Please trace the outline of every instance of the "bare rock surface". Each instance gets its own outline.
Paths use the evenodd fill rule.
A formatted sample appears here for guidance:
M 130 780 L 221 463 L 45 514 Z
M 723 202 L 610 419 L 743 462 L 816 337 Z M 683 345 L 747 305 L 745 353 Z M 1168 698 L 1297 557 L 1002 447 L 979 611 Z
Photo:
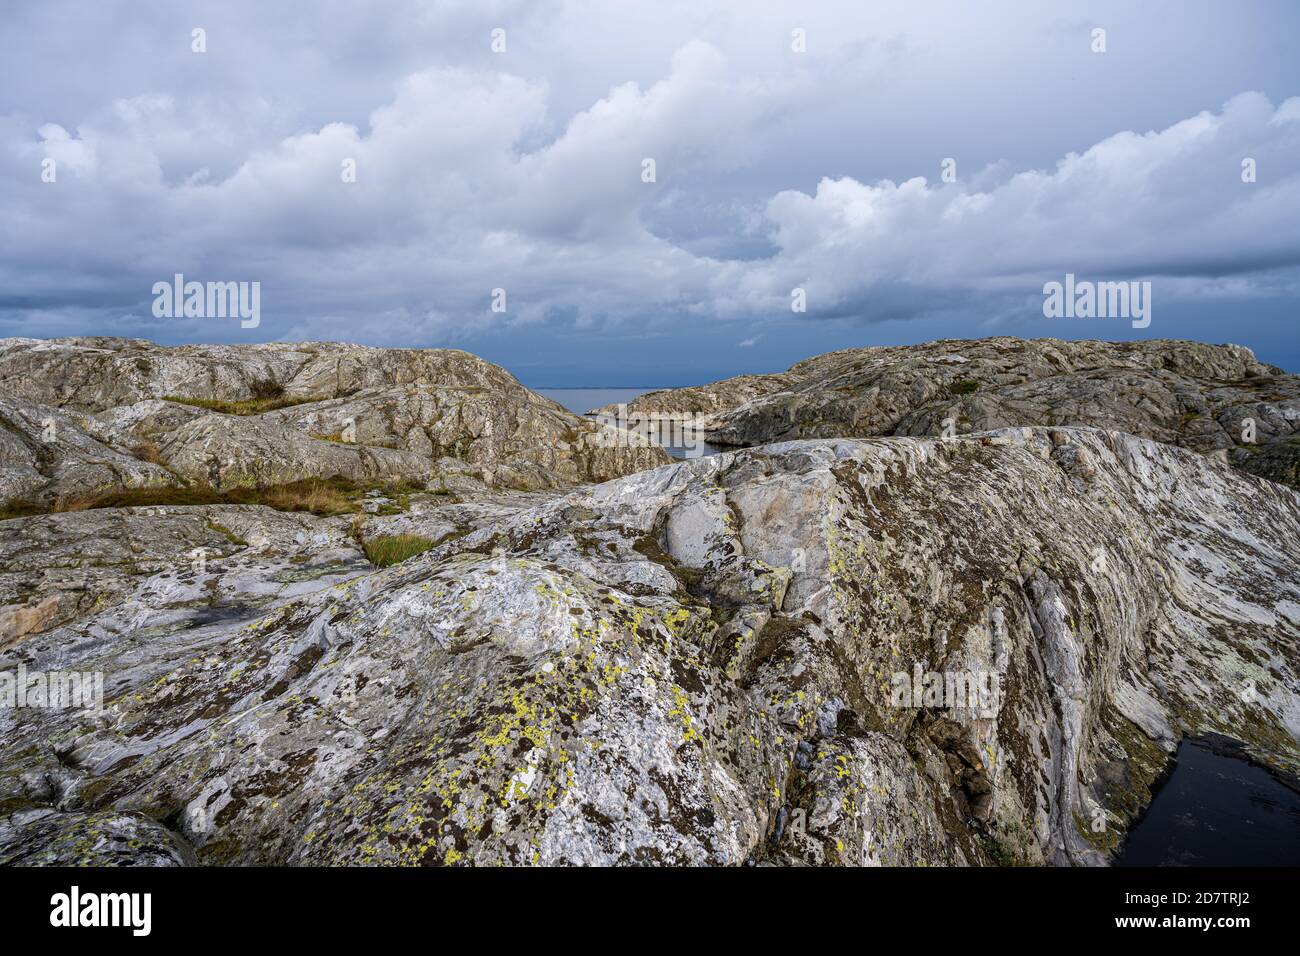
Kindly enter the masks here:
M 647 393 L 629 404 L 630 411 L 689 413 L 709 416 L 706 438 L 712 444 L 744 447 L 797 438 L 942 435 L 947 420 L 956 434 L 1027 425 L 1072 425 L 1114 429 L 1203 452 L 1230 456 L 1232 463 L 1256 475 L 1293 482 L 1300 455 L 1291 439 L 1300 433 L 1300 377 L 1257 361 L 1243 346 L 1164 340 L 1113 342 L 998 337 L 978 340 L 946 340 L 917 345 L 842 350 L 801 361 L 785 372 L 768 376 L 743 376 L 703 386 Z M 1246 419 L 1254 421 L 1254 437 L 1247 440 Z
M 3 586 L 95 568 L 58 566 L 99 547 L 115 596 L 9 640 L 0 670 L 102 672 L 104 710 L 0 709 L 0 861 L 81 863 L 734 864 L 747 863 L 884 864 L 1105 863 L 1181 735 L 1213 730 L 1244 741 L 1254 757 L 1283 772 L 1300 766 L 1300 494 L 1200 454 L 1116 432 L 1039 426 L 946 439 L 907 437 L 794 441 L 662 467 L 560 494 L 509 497 L 484 488 L 454 500 L 420 499 L 400 514 L 324 519 L 254 508 L 120 509 L 4 521 Z M 914 671 L 997 678 L 993 701 L 898 700 L 897 676 Z M 422 554 L 380 571 L 363 562 L 358 537 L 417 532 L 438 542 Z M 198 543 L 215 549 L 202 571 L 177 558 Z
M 212 505 L 109 508 L 28 516 L 0 523 L 0 647 L 13 646 L 28 636 L 114 609 L 101 620 L 113 635 L 146 635 L 155 627 L 186 626 L 256 617 L 285 600 L 374 570 L 363 553 L 366 541 L 408 534 L 435 542 L 492 525 L 553 498 L 555 493 L 499 492 L 480 483 L 462 481 L 458 493 L 413 493 L 400 506 L 377 497 L 365 501 L 390 505 L 385 512 L 320 517 L 304 512 L 286 512 L 259 505 Z
M 197 626 L 209 621 L 256 616 L 275 603 L 311 588 L 320 580 L 342 580 L 370 570 L 345 518 L 322 519 L 306 513 L 287 513 L 260 506 L 172 506 L 137 508 L 109 508 L 24 517 L 0 523 L 0 646 L 15 645 L 26 637 L 91 615 L 102 620 L 94 639 L 145 639 L 156 626 Z
M 18 498 L 49 503 L 60 497 L 117 489 L 202 483 L 219 491 L 337 477 L 356 482 L 438 481 L 440 460 L 470 465 L 477 480 L 500 488 L 551 489 L 613 478 L 669 461 L 664 450 L 583 419 L 523 387 L 508 372 L 464 351 L 436 349 L 382 349 L 331 343 L 159 347 L 146 341 L 110 338 L 0 339 L 0 501 Z
M 387 349 L 339 343 L 270 343 L 239 345 L 192 345 L 164 347 L 145 340 L 108 337 L 73 337 L 57 339 L 12 338 L 0 340 L 0 393 L 20 396 L 39 403 L 94 413 L 114 407 L 173 395 L 225 401 L 260 398 L 259 386 L 270 382 L 283 388 L 286 395 L 296 398 L 340 397 L 369 388 L 425 383 L 445 386 L 513 390 L 521 387 L 508 372 L 470 353 L 451 349 Z
M 14 499 L 42 498 L 49 501 L 59 498 L 85 495 L 107 488 L 173 487 L 180 483 L 174 475 L 158 464 L 142 460 L 126 447 L 105 442 L 96 437 L 88 421 L 59 409 L 0 394 L 0 503 Z

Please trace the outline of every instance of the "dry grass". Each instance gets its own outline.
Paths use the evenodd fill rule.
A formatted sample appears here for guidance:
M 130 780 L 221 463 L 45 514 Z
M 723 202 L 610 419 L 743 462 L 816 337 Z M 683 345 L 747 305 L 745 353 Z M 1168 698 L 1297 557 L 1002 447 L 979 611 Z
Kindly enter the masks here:
M 158 444 L 154 442 L 144 442 L 131 448 L 131 452 L 134 456 L 142 461 L 155 464 L 163 467 L 167 467 L 167 462 L 162 458 L 160 448 Z
M 15 499 L 0 507 L 0 520 L 54 512 L 72 512 L 104 508 L 220 504 L 246 504 L 263 505 L 285 512 L 309 512 L 323 517 L 361 512 L 361 502 L 367 491 L 375 490 L 404 502 L 407 494 L 417 486 L 404 482 L 385 484 L 365 484 L 338 477 L 326 479 L 313 479 L 262 487 L 247 487 L 218 491 L 205 484 L 176 488 L 164 487 L 114 490 L 75 496 L 60 497 L 52 503 Z
M 13 499 L 0 506 L 0 521 L 21 517 L 25 517 L 45 513 L 50 510 L 34 503 L 20 499 Z
M 357 511 L 357 505 L 336 484 L 317 480 L 296 483 L 269 488 L 264 491 L 260 503 L 282 511 L 305 511 L 320 515 L 334 515 Z
M 50 512 L 74 512 L 104 508 L 168 505 L 193 505 L 227 503 L 226 496 L 206 486 L 194 486 L 183 488 L 166 488 L 168 487 L 113 490 L 74 496 L 60 496 L 47 508 L 37 507 L 33 513 Z
M 241 416 L 254 416 L 278 409 L 325 400 L 322 396 L 295 397 L 283 396 L 244 399 L 240 400 L 223 400 L 174 396 L 163 396 L 164 400 L 201 408 L 219 413 Z

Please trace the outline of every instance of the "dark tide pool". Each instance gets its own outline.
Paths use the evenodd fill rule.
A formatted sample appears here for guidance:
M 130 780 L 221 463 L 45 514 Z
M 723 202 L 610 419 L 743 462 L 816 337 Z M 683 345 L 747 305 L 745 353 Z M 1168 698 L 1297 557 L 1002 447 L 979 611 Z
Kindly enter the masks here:
M 1132 829 L 1114 865 L 1118 866 L 1300 866 L 1300 795 L 1266 770 L 1236 755 L 1239 751 L 1234 743 L 1223 738 L 1184 740 L 1176 753 L 1174 770 L 1157 791 L 1149 809 Z

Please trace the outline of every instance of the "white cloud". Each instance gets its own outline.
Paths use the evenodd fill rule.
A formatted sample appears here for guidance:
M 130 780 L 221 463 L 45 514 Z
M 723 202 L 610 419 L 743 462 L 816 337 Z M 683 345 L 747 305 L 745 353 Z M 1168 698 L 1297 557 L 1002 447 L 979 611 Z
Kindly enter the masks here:
M 938 158 L 920 176 L 868 182 L 829 168 L 812 189 L 754 190 L 746 176 L 787 148 L 788 125 L 835 94 L 827 81 L 845 67 L 834 56 L 760 71 L 739 66 L 712 42 L 681 43 L 661 79 L 621 83 L 567 118 L 554 116 L 549 82 L 482 66 L 440 66 L 408 73 L 362 123 L 332 121 L 283 136 L 284 116 L 259 96 L 147 94 L 113 100 L 70 130 L 56 123 L 0 116 L 0 196 L 12 223 L 0 235 L 0 275 L 9 312 L 29 334 L 98 323 L 153 334 L 147 304 L 152 283 L 180 271 L 197 278 L 260 280 L 266 333 L 287 337 L 458 340 L 481 328 L 562 320 L 583 328 L 676 316 L 758 320 L 789 315 L 790 289 L 807 288 L 810 314 L 876 318 L 931 313 L 986 298 L 990 315 L 1066 271 L 1098 277 L 1166 276 L 1175 296 L 1213 285 L 1225 296 L 1277 281 L 1267 272 L 1300 264 L 1300 99 L 1273 106 L 1264 95 L 1250 92 L 1156 132 L 1118 132 L 1046 169 L 1020 169 L 1011 160 L 962 170 L 957 183 L 938 182 Z M 39 182 L 39 161 L 49 155 L 61 164 L 57 186 Z M 511 310 L 502 317 L 488 311 L 490 290 L 506 287 Z M 1259 182 L 1240 182 L 1240 160 L 1257 159 Z M 340 163 L 356 160 L 357 183 L 341 182 Z M 642 160 L 654 158 L 659 181 L 642 182 Z M 222 333 L 197 323 L 186 335 L 208 339 Z M 818 164 L 818 144 L 811 143 L 806 162 Z
M 786 308 L 791 287 L 807 288 L 810 312 L 872 311 L 871 297 L 880 295 L 893 306 L 912 298 L 918 311 L 943 294 L 1033 292 L 1043 280 L 1068 271 L 1105 278 L 1152 276 L 1216 278 L 1300 265 L 1300 99 L 1288 100 L 1275 110 L 1261 93 L 1245 93 L 1230 100 L 1220 113 L 1202 113 L 1155 133 L 1119 132 L 1082 153 L 1065 156 L 1051 171 L 1025 170 L 981 191 L 920 178 L 867 185 L 848 177 L 822 180 L 812 194 L 788 190 L 773 197 L 765 207 L 778 253 L 763 262 L 723 271 L 713 286 L 721 311 L 733 315 Z M 1255 157 L 1263 173 L 1255 184 L 1241 181 L 1242 158 Z

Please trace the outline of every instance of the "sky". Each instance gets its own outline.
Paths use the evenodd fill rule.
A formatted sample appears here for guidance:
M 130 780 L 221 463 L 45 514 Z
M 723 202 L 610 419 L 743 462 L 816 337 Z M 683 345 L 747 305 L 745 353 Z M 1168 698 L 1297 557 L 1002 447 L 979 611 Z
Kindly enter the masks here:
M 11 0 L 0 7 L 0 336 L 121 335 L 174 343 L 336 340 L 378 345 L 463 348 L 504 366 L 531 387 L 691 385 L 745 372 L 770 372 L 831 349 L 1001 335 L 1118 339 L 1169 338 L 1246 344 L 1263 360 L 1300 372 L 1300 4 L 1285 0 L 1097 2 L 656 0 L 390 0 L 386 3 L 138 0 Z M 1069 275 L 1092 282 L 1150 282 L 1151 320 L 1044 316 L 1044 285 Z M 187 281 L 260 283 L 260 324 L 244 329 L 236 316 L 156 316 L 154 286 L 180 273 Z

